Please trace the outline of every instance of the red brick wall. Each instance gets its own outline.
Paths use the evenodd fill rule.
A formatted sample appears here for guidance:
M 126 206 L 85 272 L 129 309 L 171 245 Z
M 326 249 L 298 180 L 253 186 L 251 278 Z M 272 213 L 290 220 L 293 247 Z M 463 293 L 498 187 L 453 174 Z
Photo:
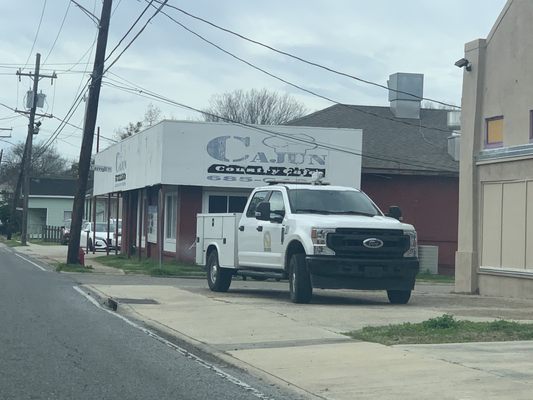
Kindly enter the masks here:
M 368 194 L 386 214 L 390 205 L 397 205 L 402 209 L 404 222 L 414 225 L 418 233 L 419 244 L 426 245 L 435 245 L 439 247 L 439 273 L 446 274 L 453 274 L 457 247 L 458 219 L 458 178 L 445 177 L 389 175 L 363 174 L 361 187 L 364 192 Z

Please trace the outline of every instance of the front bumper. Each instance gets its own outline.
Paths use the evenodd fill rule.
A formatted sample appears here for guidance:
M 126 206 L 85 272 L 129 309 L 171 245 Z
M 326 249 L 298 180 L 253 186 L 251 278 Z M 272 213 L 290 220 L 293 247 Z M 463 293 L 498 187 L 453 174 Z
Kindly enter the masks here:
M 417 258 L 388 259 L 364 259 L 346 258 L 331 256 L 307 256 L 306 260 L 308 269 L 311 275 L 313 287 L 318 288 L 343 289 L 382 290 L 413 290 L 416 277 L 419 270 L 419 262 Z

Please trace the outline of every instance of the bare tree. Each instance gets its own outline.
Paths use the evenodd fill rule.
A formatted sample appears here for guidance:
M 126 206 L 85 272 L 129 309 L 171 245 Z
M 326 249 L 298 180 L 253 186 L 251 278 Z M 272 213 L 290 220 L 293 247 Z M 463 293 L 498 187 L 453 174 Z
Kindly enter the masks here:
M 121 140 L 138 133 L 144 128 L 150 127 L 158 122 L 164 118 L 160 108 L 150 103 L 149 104 L 146 109 L 143 120 L 135 122 L 130 122 L 125 126 L 115 130 L 115 135 Z
M 54 147 L 50 147 L 43 151 L 43 143 L 38 143 L 33 146 L 33 152 L 36 157 L 32 158 L 32 176 L 47 177 L 55 177 L 68 176 L 69 161 L 61 156 L 59 152 Z M 25 142 L 19 142 L 9 150 L 5 156 L 5 161 L 0 169 L 0 183 L 6 185 L 13 191 L 20 171 L 22 156 L 24 152 Z
M 210 101 L 210 106 L 204 110 L 207 113 L 203 115 L 204 120 L 210 122 L 226 121 L 225 119 L 238 122 L 252 124 L 275 125 L 283 124 L 294 119 L 304 116 L 307 112 L 306 107 L 287 93 L 281 94 L 264 89 L 260 90 L 252 89 L 248 91 L 238 90 L 231 92 L 213 96 Z

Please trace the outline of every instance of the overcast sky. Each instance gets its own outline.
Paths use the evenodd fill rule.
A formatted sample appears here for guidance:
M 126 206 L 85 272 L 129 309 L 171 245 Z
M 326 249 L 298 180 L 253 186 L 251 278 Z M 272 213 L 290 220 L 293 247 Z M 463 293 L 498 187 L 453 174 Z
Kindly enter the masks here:
M 190 1 L 168 0 L 171 4 L 249 37 L 286 51 L 365 79 L 385 84 L 389 75 L 396 72 L 412 72 L 425 74 L 424 96 L 460 105 L 462 72 L 452 64 L 462 57 L 465 43 L 487 35 L 504 5 L 506 0 L 277 0 L 263 1 L 241 0 L 200 0 Z M 20 83 L 15 73 L 17 69 L 33 70 L 36 51 L 42 54 L 42 74 L 57 71 L 58 78 L 51 87 L 49 79 L 40 80 L 40 88 L 47 96 L 47 103 L 41 111 L 64 118 L 92 68 L 97 27 L 80 9 L 68 0 L 0 0 L 2 13 L 0 56 L 0 103 L 23 110 L 25 93 L 31 86 L 30 78 L 22 77 Z M 243 64 L 198 39 L 163 15 L 158 15 L 110 70 L 106 77 L 116 80 L 124 79 L 179 102 L 198 108 L 206 108 L 212 95 L 238 89 L 262 88 L 291 93 L 312 111 L 328 107 L 331 103 L 299 91 Z M 285 79 L 341 102 L 360 105 L 387 105 L 387 91 L 325 72 L 231 36 L 167 8 L 168 13 L 191 29 L 239 56 Z M 107 86 L 102 86 L 97 124 L 105 136 L 115 138 L 115 129 L 141 119 L 150 100 Z M 113 0 L 113 11 L 107 48 L 109 53 L 147 5 L 144 0 Z M 67 126 L 54 143 L 61 154 L 73 160 L 78 158 L 82 131 Z M 13 128 L 11 144 L 25 140 L 28 119 L 0 106 L 0 127 Z M 198 119 L 199 114 L 153 101 L 167 118 Z M 44 118 L 37 141 L 47 140 L 58 126 L 59 121 Z M 79 3 L 99 17 L 102 0 L 78 0 Z M 82 127 L 84 107 L 83 102 L 69 122 Z M 132 32 L 135 33 L 154 12 L 152 8 Z M 129 40 L 131 34 L 112 56 L 112 61 Z M 10 144 L 0 141 L 0 148 L 9 148 Z M 44 15 L 37 33 L 44 6 Z

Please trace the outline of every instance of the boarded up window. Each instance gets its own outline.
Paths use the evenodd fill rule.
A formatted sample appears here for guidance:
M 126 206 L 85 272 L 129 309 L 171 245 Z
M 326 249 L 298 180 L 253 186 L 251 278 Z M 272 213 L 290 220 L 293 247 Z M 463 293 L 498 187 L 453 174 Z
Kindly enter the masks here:
M 503 143 L 503 122 L 504 120 L 502 116 L 498 117 L 490 118 L 486 120 L 486 147 L 492 147 L 501 146 Z

